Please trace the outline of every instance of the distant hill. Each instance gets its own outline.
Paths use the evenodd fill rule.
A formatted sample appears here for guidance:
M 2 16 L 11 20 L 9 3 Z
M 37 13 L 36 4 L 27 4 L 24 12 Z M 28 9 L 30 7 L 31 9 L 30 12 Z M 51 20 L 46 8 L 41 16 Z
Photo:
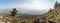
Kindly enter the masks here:
M 33 16 L 33 17 L 40 16 L 40 15 L 48 12 L 48 10 L 36 10 L 24 9 L 25 10 L 21 9 L 17 9 L 18 13 L 16 14 L 19 15 L 18 18 L 29 18 Z M 10 15 L 10 11 L 12 11 L 12 9 L 2 9 L 4 10 L 0 10 L 0 15 Z
M 17 9 L 18 13 L 23 14 L 38 14 L 36 15 L 41 14 L 48 12 L 48 10 L 36 10 L 24 9 L 25 10 L 21 9 Z M 13 10 L 11 9 L 2 9 L 4 10 L 0 10 L 0 14 L 9 13 L 11 13 L 9 12 Z
M 20 18 L 28 18 L 40 16 L 42 15 L 38 15 L 26 14 L 21 14 L 17 17 Z

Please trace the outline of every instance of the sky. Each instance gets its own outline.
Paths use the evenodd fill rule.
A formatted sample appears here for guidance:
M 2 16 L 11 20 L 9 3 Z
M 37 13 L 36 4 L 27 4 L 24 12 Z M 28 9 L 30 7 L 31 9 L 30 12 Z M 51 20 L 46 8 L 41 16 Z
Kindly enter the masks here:
M 9 8 L 24 8 L 36 10 L 46 9 L 53 8 L 54 4 L 56 0 L 0 0 L 0 8 L 4 8 L 2 9 Z
M 25 10 L 49 10 L 50 8 L 54 8 L 54 5 L 56 1 L 60 2 L 60 0 L 0 0 L 0 10 L 8 9 L 15 8 Z

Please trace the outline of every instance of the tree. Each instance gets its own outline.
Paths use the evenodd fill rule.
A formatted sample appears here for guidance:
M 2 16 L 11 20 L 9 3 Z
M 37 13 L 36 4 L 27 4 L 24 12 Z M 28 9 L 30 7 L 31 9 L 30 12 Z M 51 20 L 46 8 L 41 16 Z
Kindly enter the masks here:
M 15 7 L 11 12 L 11 16 L 13 16 L 14 17 L 17 13 L 17 11 Z
M 17 18 L 16 20 L 15 16 L 17 13 L 17 11 L 15 7 L 11 12 L 11 15 L 12 17 L 10 21 L 12 23 L 16 23 L 17 22 Z
M 55 9 L 58 5 L 58 2 L 57 0 L 54 6 Z

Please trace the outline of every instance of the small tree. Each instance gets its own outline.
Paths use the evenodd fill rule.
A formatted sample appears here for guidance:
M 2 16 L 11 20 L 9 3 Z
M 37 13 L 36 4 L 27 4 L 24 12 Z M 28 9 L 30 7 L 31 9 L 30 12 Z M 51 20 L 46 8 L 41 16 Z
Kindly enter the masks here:
M 54 6 L 55 9 L 58 5 L 58 2 L 57 0 Z
M 17 19 L 13 17 L 17 14 L 17 11 L 15 7 L 11 12 L 11 14 L 12 18 L 10 19 L 14 19 L 9 21 L 12 23 L 16 23 L 17 21 Z
M 17 13 L 17 11 L 15 7 L 11 12 L 11 16 L 13 16 L 14 17 Z

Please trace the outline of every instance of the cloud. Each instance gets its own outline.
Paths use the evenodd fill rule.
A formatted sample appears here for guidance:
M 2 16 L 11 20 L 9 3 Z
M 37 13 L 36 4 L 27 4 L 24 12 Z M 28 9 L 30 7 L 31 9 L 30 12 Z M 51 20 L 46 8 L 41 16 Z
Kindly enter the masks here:
M 48 0 L 21 0 L 17 2 L 14 4 L 6 5 L 0 6 L 3 8 L 24 8 L 28 9 L 37 10 L 46 9 L 53 8 L 53 7 L 52 3 Z M 11 3 L 12 3 L 12 2 L 11 1 Z
M 0 3 L 0 8 L 4 10 L 6 9 L 10 9 L 15 8 L 20 9 L 18 10 L 22 13 L 27 13 L 34 14 L 34 13 L 38 14 L 42 12 L 44 12 L 42 11 L 47 12 L 49 9 L 54 7 L 54 5 L 55 1 L 51 0 L 52 1 L 48 0 L 21 0 L 19 1 L 14 3 L 14 4 L 2 5 Z M 12 3 L 11 1 L 10 3 Z M 14 2 L 14 1 L 13 0 L 13 2 Z M 45 11 L 44 11 L 44 10 L 45 10 Z
M 48 9 L 53 6 L 49 6 L 53 4 L 50 4 L 50 2 L 46 2 L 45 0 L 33 0 L 31 1 L 29 2 L 31 3 L 27 3 L 21 4 L 21 7 L 30 9 L 37 10 L 46 9 Z
M 52 8 L 53 7 L 51 3 L 49 2 L 47 1 L 49 0 L 44 1 L 46 0 L 31 0 L 28 2 L 29 1 L 25 2 L 21 2 L 23 3 L 19 2 L 19 4 L 12 5 L 11 7 L 12 7 L 21 8 L 19 7 L 23 8 L 35 10 L 47 9 Z

